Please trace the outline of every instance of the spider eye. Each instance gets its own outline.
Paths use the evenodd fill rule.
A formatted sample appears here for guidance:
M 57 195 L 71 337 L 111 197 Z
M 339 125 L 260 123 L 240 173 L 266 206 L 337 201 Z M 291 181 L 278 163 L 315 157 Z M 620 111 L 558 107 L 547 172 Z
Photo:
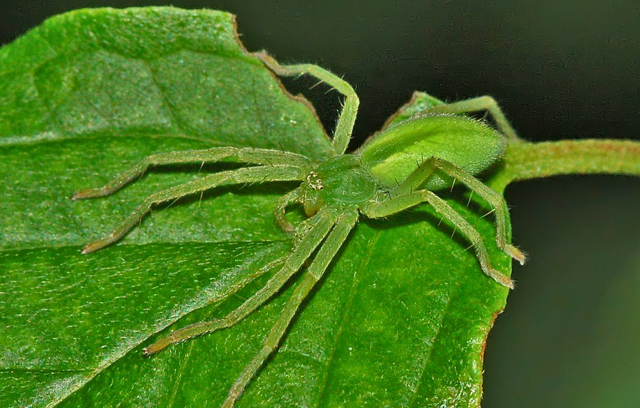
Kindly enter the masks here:
M 319 178 L 317 173 L 315 171 L 311 171 L 313 172 L 310 172 L 306 179 L 308 184 L 310 188 L 316 191 L 321 191 L 323 188 L 323 183 L 322 179 Z

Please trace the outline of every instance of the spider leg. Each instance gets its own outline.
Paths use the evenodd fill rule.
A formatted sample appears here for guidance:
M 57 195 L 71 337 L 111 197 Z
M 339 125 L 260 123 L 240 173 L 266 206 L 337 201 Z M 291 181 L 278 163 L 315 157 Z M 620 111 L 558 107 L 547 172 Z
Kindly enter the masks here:
M 454 178 L 454 180 L 458 180 L 465 184 L 471 191 L 476 193 L 489 203 L 489 205 L 495 209 L 496 217 L 496 238 L 497 246 L 510 256 L 523 265 L 526 260 L 526 256 L 517 248 L 507 242 L 507 218 L 508 210 L 506 200 L 472 175 L 450 162 L 435 157 L 431 157 L 419 165 L 417 169 L 402 183 L 391 192 L 393 197 L 409 193 L 416 190 L 437 170 Z
M 282 312 L 268 335 L 265 339 L 262 347 L 253 359 L 245 368 L 230 390 L 227 398 L 221 408 L 231 408 L 242 394 L 250 381 L 255 375 L 268 357 L 278 346 L 293 318 L 304 300 L 322 276 L 357 222 L 358 216 L 357 211 L 351 210 L 341 215 L 330 234 L 318 252 L 303 278 L 295 288 L 291 296 L 285 305 Z
M 82 252 L 84 254 L 96 251 L 119 240 L 130 230 L 137 225 L 142 218 L 149 212 L 154 205 L 173 200 L 223 185 L 245 183 L 271 181 L 291 181 L 302 180 L 305 174 L 298 167 L 284 166 L 256 166 L 221 172 L 187 182 L 153 194 L 149 197 L 135 210 L 108 236 L 86 245 Z
M 512 280 L 492 267 L 489 256 L 481 236 L 478 231 L 450 206 L 446 202 L 429 190 L 419 190 L 414 192 L 394 197 L 381 202 L 370 201 L 362 207 L 361 211 L 367 216 L 371 218 L 379 218 L 391 215 L 422 203 L 427 202 L 439 213 L 453 224 L 473 245 L 479 262 L 484 273 L 502 285 L 507 287 L 513 289 L 514 285 Z
M 173 332 L 168 336 L 151 345 L 144 350 L 145 355 L 154 354 L 173 344 L 198 336 L 235 325 L 274 295 L 302 266 L 324 239 L 336 222 L 336 217 L 330 213 L 322 212 L 315 217 L 314 226 L 292 250 L 286 258 L 282 267 L 263 287 L 236 309 L 223 318 L 193 324 Z
M 457 114 L 481 111 L 486 110 L 490 113 L 499 129 L 509 142 L 522 142 L 522 139 L 518 137 L 516 132 L 509 122 L 496 101 L 493 97 L 487 95 L 446 104 L 433 106 L 425 110 L 424 113 L 446 113 Z
M 268 149 L 225 147 L 218 147 L 209 149 L 180 151 L 156 154 L 146 157 L 134 166 L 120 174 L 103 186 L 98 188 L 82 190 L 73 194 L 73 200 L 109 196 L 127 184 L 143 175 L 148 168 L 153 166 L 194 163 L 216 162 L 226 158 L 234 158 L 238 161 L 243 163 L 261 165 L 282 165 L 297 166 L 301 168 L 308 168 L 312 163 L 304 156 L 294 153 Z
M 294 231 L 294 227 L 289 221 L 286 216 L 286 208 L 290 205 L 295 203 L 300 202 L 301 196 L 301 188 L 299 187 L 295 189 L 280 197 L 277 202 L 274 211 L 274 216 L 276 221 L 283 231 L 290 233 Z
M 332 73 L 318 66 L 310 64 L 281 65 L 264 51 L 261 51 L 253 54 L 257 57 L 262 60 L 265 65 L 279 76 L 291 76 L 303 74 L 309 74 L 326 83 L 345 96 L 343 108 L 337 123 L 332 142 L 335 156 L 343 155 L 348 146 L 357 114 L 359 103 L 359 98 L 349 83 Z
M 285 262 L 288 256 L 283 256 L 265 265 L 256 271 L 244 277 L 237 282 L 225 289 L 224 292 L 212 297 L 207 300 L 207 305 L 224 300 L 233 295 L 243 288 L 248 284 L 269 271 L 282 266 Z M 171 343 L 169 343 L 163 346 L 161 345 L 164 341 L 173 336 L 177 333 L 192 326 L 188 326 L 184 328 L 171 333 L 167 338 L 163 339 L 158 342 L 151 345 L 150 347 L 143 350 L 143 355 L 149 355 L 161 350 Z M 154 351 L 153 346 L 159 349 Z

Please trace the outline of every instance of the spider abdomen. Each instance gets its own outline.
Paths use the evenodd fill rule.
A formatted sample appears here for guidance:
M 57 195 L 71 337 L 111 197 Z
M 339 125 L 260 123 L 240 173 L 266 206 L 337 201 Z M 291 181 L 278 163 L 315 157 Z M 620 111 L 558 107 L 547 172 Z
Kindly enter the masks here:
M 432 157 L 436 157 L 452 163 L 471 174 L 477 174 L 488 167 L 504 154 L 505 144 L 504 137 L 484 122 L 464 116 L 444 115 L 425 115 L 412 118 L 386 129 L 366 143 L 356 154 L 360 156 L 362 165 L 385 187 L 392 188 L 402 182 L 422 163 Z M 421 187 L 431 190 L 438 189 L 450 184 L 450 180 L 439 174 L 435 174 Z

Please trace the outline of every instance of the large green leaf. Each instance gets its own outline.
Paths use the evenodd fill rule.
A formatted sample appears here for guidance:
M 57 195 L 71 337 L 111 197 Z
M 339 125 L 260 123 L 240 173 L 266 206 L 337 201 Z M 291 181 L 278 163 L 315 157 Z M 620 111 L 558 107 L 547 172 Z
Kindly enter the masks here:
M 0 51 L 0 186 L 2 198 L 0 224 L 0 350 L 0 406 L 160 406 L 219 407 L 228 389 L 258 348 L 288 295 L 287 290 L 235 327 L 173 347 L 152 358 L 142 358 L 141 349 L 173 328 L 229 311 L 259 287 L 259 281 L 225 302 L 220 301 L 235 281 L 288 251 L 292 242 L 275 225 L 271 214 L 274 201 L 291 186 L 262 185 L 226 188 L 157 211 L 117 245 L 90 255 L 79 255 L 82 245 L 107 233 L 149 193 L 198 176 L 199 166 L 160 169 L 109 198 L 76 202 L 69 199 L 74 190 L 100 185 L 129 165 L 154 152 L 225 145 L 279 148 L 321 159 L 329 154 L 329 141 L 308 106 L 284 93 L 275 78 L 237 43 L 232 16 L 222 12 L 153 8 L 124 10 L 82 10 L 53 18 Z M 469 246 L 426 207 L 383 220 L 361 222 L 316 292 L 300 313 L 279 350 L 251 384 L 238 405 L 247 407 L 336 406 L 478 406 L 481 395 L 483 350 L 487 332 L 504 305 L 507 291 L 483 275 Z M 483 233 L 498 269 L 509 272 L 510 262 L 493 247 L 494 225 L 477 205 L 468 208 L 453 198 L 449 201 Z M 203 172 L 213 171 L 226 165 L 204 167 Z

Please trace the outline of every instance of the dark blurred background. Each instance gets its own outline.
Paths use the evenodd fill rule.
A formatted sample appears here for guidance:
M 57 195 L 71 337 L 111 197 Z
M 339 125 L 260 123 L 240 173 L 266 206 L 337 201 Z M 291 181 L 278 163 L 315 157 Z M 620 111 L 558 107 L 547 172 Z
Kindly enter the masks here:
M 511 1 L 338 1 L 208 1 L 40 0 L 0 1 L 0 43 L 6 44 L 52 15 L 77 8 L 106 6 L 119 7 L 171 4 L 178 7 L 223 9 L 237 14 L 242 39 L 249 50 L 266 49 L 282 62 L 314 62 L 337 72 L 354 85 L 362 101 L 353 147 L 381 126 L 387 117 L 409 99 L 413 90 L 422 90 L 443 99 L 454 100 L 487 94 L 497 98 L 521 136 L 534 141 L 586 138 L 640 139 L 640 2 L 619 0 Z M 508 307 L 491 332 L 486 352 L 485 407 L 639 407 L 640 396 L 640 178 L 604 176 L 564 177 L 519 183 L 508 188 L 516 244 L 529 252 L 530 262 L 524 267 L 514 267 L 518 288 L 510 295 Z M 339 107 L 337 96 L 320 88 L 306 91 L 313 81 L 286 82 L 314 101 L 325 124 L 332 127 Z

